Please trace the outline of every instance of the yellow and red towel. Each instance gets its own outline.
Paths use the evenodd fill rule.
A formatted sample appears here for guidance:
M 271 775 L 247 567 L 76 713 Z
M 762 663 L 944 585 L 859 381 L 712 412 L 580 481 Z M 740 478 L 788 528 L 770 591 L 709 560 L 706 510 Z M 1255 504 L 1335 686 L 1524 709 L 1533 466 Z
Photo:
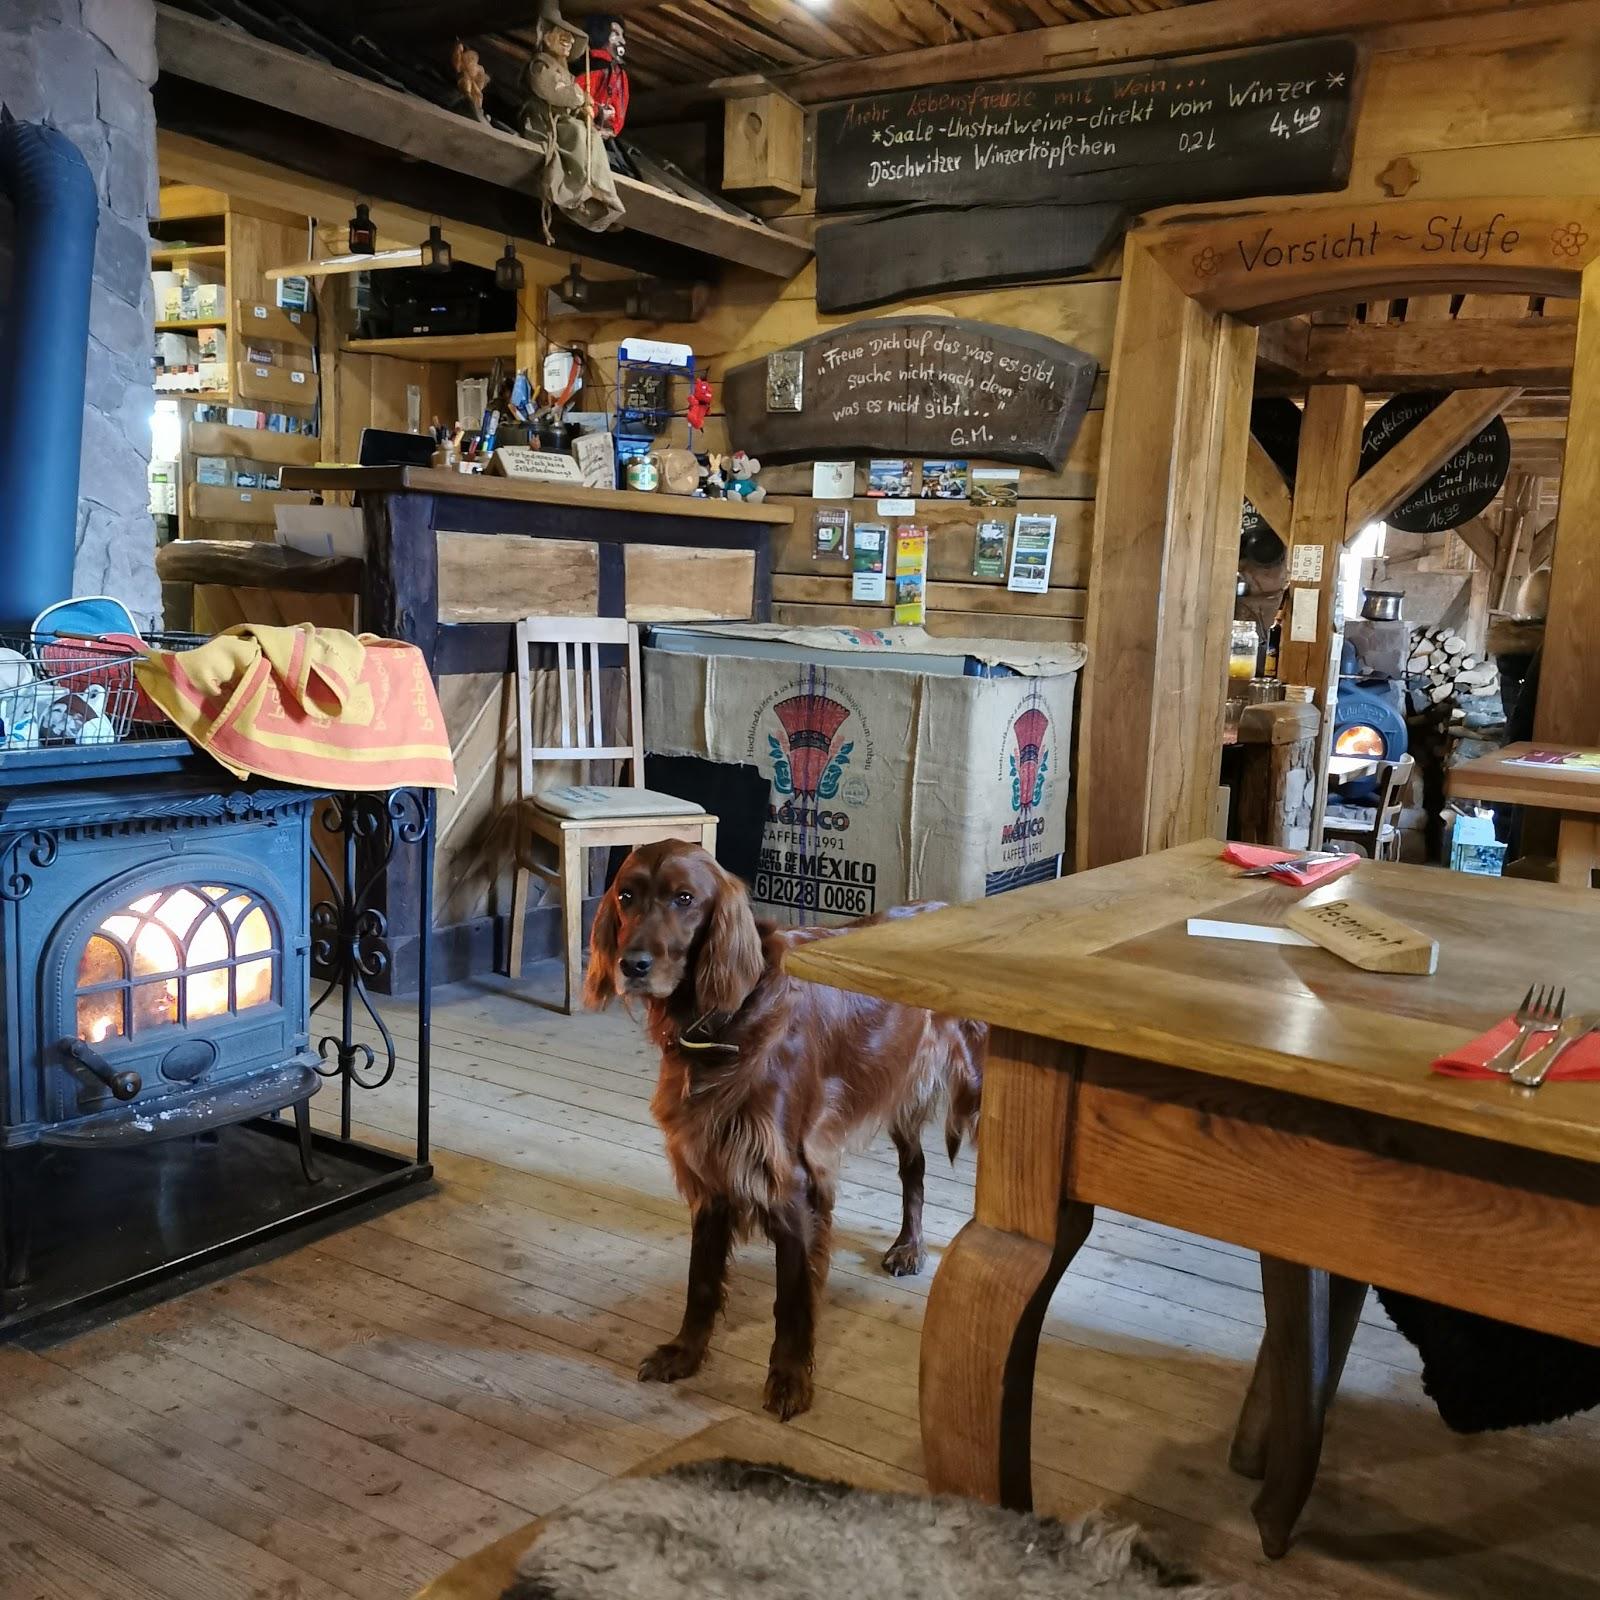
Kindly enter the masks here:
M 152 651 L 134 666 L 140 686 L 190 739 L 239 777 L 254 775 L 319 789 L 384 791 L 403 786 L 456 789 L 448 734 L 426 663 L 414 645 L 305 624 L 292 626 L 236 625 L 191 651 Z

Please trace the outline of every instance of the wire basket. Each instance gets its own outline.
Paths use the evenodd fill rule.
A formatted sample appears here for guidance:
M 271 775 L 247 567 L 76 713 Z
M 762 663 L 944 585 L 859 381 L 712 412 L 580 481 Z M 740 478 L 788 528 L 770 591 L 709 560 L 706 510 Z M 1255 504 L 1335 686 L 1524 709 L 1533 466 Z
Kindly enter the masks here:
M 78 745 L 105 745 L 128 741 L 172 738 L 177 730 L 137 684 L 133 663 L 148 649 L 186 649 L 204 641 L 201 635 L 159 632 L 91 638 L 66 635 L 0 632 L 0 752 Z

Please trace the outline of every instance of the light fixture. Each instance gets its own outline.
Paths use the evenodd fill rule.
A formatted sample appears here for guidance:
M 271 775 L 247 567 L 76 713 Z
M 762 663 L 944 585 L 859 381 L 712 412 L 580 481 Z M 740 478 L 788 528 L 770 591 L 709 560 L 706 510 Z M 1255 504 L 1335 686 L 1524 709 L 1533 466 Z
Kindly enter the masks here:
M 524 268 L 517 255 L 513 242 L 507 238 L 502 257 L 496 262 L 494 273 L 495 286 L 499 291 L 515 293 L 522 290 L 525 280 Z
M 434 274 L 445 274 L 451 271 L 453 264 L 451 246 L 443 239 L 440 225 L 437 221 L 430 224 L 428 238 L 420 245 L 422 270 Z
M 348 251 L 352 254 L 372 254 L 376 252 L 377 242 L 377 228 L 370 217 L 368 203 L 357 201 L 355 211 L 348 224 Z

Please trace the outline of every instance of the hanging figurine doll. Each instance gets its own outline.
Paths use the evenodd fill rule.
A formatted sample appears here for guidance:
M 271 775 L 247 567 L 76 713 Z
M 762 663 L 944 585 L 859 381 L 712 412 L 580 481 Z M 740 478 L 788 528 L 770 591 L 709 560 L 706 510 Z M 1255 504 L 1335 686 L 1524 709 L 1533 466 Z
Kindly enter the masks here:
M 524 134 L 547 145 L 543 183 L 545 199 L 544 235 L 547 243 L 554 243 L 548 217 L 552 207 L 587 229 L 598 232 L 614 227 L 624 216 L 588 91 L 573 77 L 572 63 L 584 54 L 584 34 L 561 17 L 556 0 L 542 0 L 537 31 L 537 52 L 526 68 L 524 83 L 529 95 L 520 112 Z
M 607 141 L 615 138 L 624 129 L 628 111 L 630 91 L 628 75 L 625 68 L 626 44 L 625 30 L 620 18 L 607 15 L 592 15 L 586 21 L 588 44 L 586 68 L 577 79 L 587 91 L 595 110 L 595 123 Z

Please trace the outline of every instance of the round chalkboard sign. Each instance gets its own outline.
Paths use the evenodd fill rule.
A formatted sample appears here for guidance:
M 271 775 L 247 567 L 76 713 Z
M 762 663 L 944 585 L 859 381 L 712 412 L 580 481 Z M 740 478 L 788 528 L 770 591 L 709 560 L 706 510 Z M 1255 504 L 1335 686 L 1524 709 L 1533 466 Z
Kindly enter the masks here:
M 1292 400 L 1282 397 L 1264 397 L 1252 403 L 1251 432 L 1292 487 L 1297 464 L 1302 412 Z M 1283 558 L 1289 529 L 1275 529 L 1247 497 L 1242 508 L 1240 542 L 1241 560 L 1271 566 Z
M 1452 529 L 1472 520 L 1490 506 L 1506 482 L 1510 466 L 1510 437 L 1503 420 L 1497 417 L 1384 519 L 1391 527 L 1404 532 L 1425 533 Z M 1364 429 L 1360 466 L 1363 473 L 1398 444 L 1447 397 L 1443 392 L 1398 394 L 1373 415 Z

